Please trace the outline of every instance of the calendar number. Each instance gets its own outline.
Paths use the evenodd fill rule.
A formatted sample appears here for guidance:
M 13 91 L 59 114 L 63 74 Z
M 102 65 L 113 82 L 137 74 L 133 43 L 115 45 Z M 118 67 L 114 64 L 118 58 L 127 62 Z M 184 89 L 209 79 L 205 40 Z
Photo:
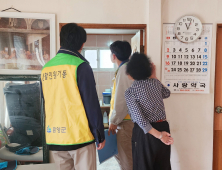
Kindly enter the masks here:
M 207 68 L 203 68 L 202 71 L 203 72 L 207 72 Z
M 182 72 L 182 68 L 178 68 L 178 72 Z
M 182 61 L 178 61 L 178 65 L 182 65 Z
M 208 56 L 207 55 L 203 55 L 203 59 L 208 59 Z
M 176 65 L 176 61 L 172 61 L 172 65 Z
M 197 59 L 201 59 L 201 55 L 197 55 Z
M 201 68 L 196 68 L 196 72 L 201 72 Z
M 195 62 L 191 61 L 190 64 L 191 65 L 195 65 Z
M 189 62 L 188 61 L 184 61 L 184 65 L 189 65 Z
M 190 71 L 191 73 L 195 71 L 195 68 L 190 68 Z
M 201 66 L 201 62 L 197 62 L 198 67 L 200 64 Z
M 188 68 L 184 68 L 184 72 L 189 72 L 189 69 Z
M 184 55 L 184 59 L 189 59 L 189 55 Z
M 191 59 L 195 59 L 195 55 L 190 55 Z

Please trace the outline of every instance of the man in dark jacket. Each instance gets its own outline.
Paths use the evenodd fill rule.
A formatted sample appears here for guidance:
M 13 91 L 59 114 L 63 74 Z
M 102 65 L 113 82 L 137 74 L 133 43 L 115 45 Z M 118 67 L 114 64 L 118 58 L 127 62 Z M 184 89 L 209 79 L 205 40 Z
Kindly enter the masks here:
M 88 62 L 80 53 L 86 40 L 86 33 L 84 29 L 76 24 L 71 23 L 62 27 L 60 34 L 60 41 L 61 47 L 56 56 L 49 61 L 42 69 L 41 79 L 43 96 L 45 101 L 46 127 L 47 127 L 46 136 L 46 142 L 49 146 L 49 149 L 53 151 L 53 156 L 56 164 L 59 170 L 69 170 L 73 169 L 78 170 L 96 170 L 96 154 L 95 141 L 96 141 L 98 150 L 103 148 L 105 144 L 104 128 L 102 115 L 95 86 L 95 82 L 93 72 Z

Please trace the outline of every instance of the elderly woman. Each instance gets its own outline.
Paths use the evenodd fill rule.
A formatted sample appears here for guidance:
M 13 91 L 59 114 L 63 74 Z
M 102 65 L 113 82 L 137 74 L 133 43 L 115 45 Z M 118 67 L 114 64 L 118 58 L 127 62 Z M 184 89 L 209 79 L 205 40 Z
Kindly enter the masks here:
M 164 106 L 163 99 L 170 97 L 170 91 L 165 87 L 162 84 L 156 77 L 156 73 L 155 66 L 151 63 L 149 58 L 145 54 L 134 53 L 131 58 L 127 65 L 126 70 L 128 77 L 134 81 L 131 87 L 125 91 L 125 96 L 126 102 L 128 107 L 131 118 L 134 123 L 134 126 L 132 138 L 133 165 L 133 170 L 171 170 L 170 157 L 171 144 L 173 143 L 173 139 L 170 134 L 169 125 L 166 119 L 165 109 Z

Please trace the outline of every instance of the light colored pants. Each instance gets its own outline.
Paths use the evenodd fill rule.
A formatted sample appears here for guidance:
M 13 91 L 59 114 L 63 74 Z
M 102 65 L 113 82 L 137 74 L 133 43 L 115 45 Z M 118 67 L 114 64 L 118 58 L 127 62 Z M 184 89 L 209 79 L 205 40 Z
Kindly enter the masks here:
M 132 141 L 131 143 L 132 137 L 132 132 L 134 125 L 135 124 L 131 121 L 124 121 L 118 125 L 117 130 L 117 139 L 118 155 L 115 156 L 116 159 L 120 166 L 121 170 L 133 170 L 132 150 Z
M 94 143 L 92 144 L 91 144 L 79 149 L 70 151 L 52 151 L 54 159 L 56 165 L 58 170 L 96 170 L 96 147 Z

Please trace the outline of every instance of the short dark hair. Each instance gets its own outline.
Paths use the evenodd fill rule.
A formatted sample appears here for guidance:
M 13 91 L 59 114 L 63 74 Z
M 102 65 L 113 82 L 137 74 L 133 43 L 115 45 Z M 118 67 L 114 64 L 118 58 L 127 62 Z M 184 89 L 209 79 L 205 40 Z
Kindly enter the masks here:
M 112 53 L 116 55 L 117 59 L 121 61 L 125 61 L 125 60 L 129 59 L 130 56 L 132 51 L 131 46 L 129 43 L 130 42 L 124 41 L 117 41 L 113 42 L 110 46 L 110 49 Z
M 129 75 L 134 79 L 137 80 L 144 80 L 150 77 L 152 73 L 152 65 L 151 60 L 144 54 L 135 52 L 131 57 L 128 63 L 127 62 L 126 73 Z
M 61 30 L 60 35 L 60 43 L 61 47 L 63 47 L 70 50 L 74 50 L 79 51 L 82 46 L 84 42 L 85 44 L 87 37 L 86 32 L 83 27 L 79 26 L 75 23 L 71 23 L 64 25 Z

